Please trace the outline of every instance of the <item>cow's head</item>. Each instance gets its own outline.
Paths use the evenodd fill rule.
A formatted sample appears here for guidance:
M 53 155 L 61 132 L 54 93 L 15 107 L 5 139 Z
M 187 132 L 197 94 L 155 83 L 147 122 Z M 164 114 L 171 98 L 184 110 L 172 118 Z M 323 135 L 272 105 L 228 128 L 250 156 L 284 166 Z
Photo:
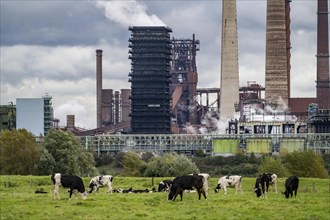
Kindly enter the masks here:
M 218 184 L 216 188 L 214 189 L 215 193 L 219 192 L 221 189 L 221 184 Z
M 158 192 L 159 192 L 163 191 L 166 187 L 165 183 L 162 181 L 160 182 L 159 183 L 158 188 Z
M 89 185 L 89 189 L 88 193 L 92 193 L 94 189 L 94 187 L 97 187 L 97 184 L 96 183 L 92 181 L 92 183 L 91 181 Z
M 261 189 L 258 187 L 259 188 L 253 187 L 255 194 L 256 192 L 257 197 L 260 197 L 262 194 Z
M 83 200 L 87 199 L 87 191 L 83 191 L 85 192 L 81 193 L 81 196 Z
M 286 191 L 282 194 L 284 194 L 286 198 L 289 198 L 289 194 L 288 190 L 284 190 Z

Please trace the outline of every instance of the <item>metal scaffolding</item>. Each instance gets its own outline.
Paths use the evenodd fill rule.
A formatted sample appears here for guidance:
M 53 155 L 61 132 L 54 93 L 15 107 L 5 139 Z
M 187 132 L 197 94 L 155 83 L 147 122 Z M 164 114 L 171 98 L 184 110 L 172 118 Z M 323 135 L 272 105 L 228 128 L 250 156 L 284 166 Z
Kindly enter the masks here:
M 169 27 L 148 26 L 144 27 L 138 26 L 140 27 L 128 27 L 131 32 L 130 43 L 129 47 L 132 48 L 129 50 L 131 62 L 131 71 L 129 74 L 131 85 L 131 121 L 132 133 L 146 134 L 153 133 L 171 133 L 171 125 L 170 102 L 171 99 L 170 90 L 171 77 L 170 72 L 171 48 L 170 32 L 173 32 Z
M 142 151 L 165 152 L 192 153 L 198 150 L 202 150 L 211 154 L 213 154 L 216 141 L 219 140 L 233 140 L 237 145 L 237 149 L 242 152 L 251 152 L 251 147 L 266 147 L 266 154 L 278 153 L 282 149 L 291 149 L 290 146 L 296 147 L 293 149 L 305 150 L 310 149 L 320 153 L 330 152 L 330 133 L 319 133 L 317 134 L 305 133 L 299 134 L 239 134 L 221 135 L 209 134 L 191 135 L 187 134 L 175 135 L 156 134 L 142 135 L 109 135 L 87 136 L 79 137 L 82 145 L 85 150 L 89 150 L 97 152 L 98 154 L 105 153 L 115 153 L 121 151 Z

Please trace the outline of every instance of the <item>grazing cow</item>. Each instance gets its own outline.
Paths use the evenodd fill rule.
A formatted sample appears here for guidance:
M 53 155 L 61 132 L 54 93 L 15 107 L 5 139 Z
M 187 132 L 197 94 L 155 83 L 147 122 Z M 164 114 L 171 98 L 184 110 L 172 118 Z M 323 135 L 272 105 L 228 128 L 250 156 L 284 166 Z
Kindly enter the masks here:
M 59 187 L 60 185 L 65 188 L 70 188 L 70 195 L 69 199 L 71 199 L 72 194 L 74 190 L 76 190 L 80 193 L 81 193 L 82 198 L 85 199 L 87 198 L 87 193 L 85 190 L 85 188 L 82 180 L 80 177 L 73 175 L 68 175 L 57 173 L 53 175 L 52 174 L 51 179 L 52 181 L 55 186 L 54 193 L 54 199 L 56 199 L 56 194 L 59 200 L 60 198 L 59 191 Z
M 270 179 L 270 184 L 273 188 L 275 191 L 276 194 L 278 191 L 278 178 L 276 174 L 269 173 Z
M 242 195 L 243 193 L 242 180 L 242 176 L 234 175 L 232 176 L 225 176 L 221 177 L 218 181 L 217 187 L 215 189 L 215 193 L 222 189 L 224 190 L 224 194 L 228 194 L 227 193 L 226 187 L 235 188 L 237 195 L 238 189 Z
M 174 180 L 162 180 L 164 181 L 159 182 L 158 187 L 158 192 L 163 192 L 161 191 L 167 192 L 169 191 L 172 185 L 173 181 Z
M 207 194 L 208 194 L 209 188 L 208 183 L 208 179 L 209 181 L 210 175 L 207 173 L 200 173 L 198 174 L 189 174 L 192 175 L 198 175 L 203 177 L 203 188 L 206 193 Z
M 207 199 L 206 194 L 203 187 L 203 183 L 204 181 L 202 176 L 196 175 L 184 175 L 186 176 L 181 176 L 176 178 L 173 180 L 173 184 L 168 195 L 168 200 L 173 200 L 174 202 L 178 194 L 179 195 L 180 195 L 182 202 L 183 191 L 187 189 L 189 189 L 196 188 L 196 189 L 198 193 L 198 198 L 200 201 L 201 195 L 202 193 L 205 199 Z
M 96 176 L 91 179 L 89 185 L 90 190 L 87 192 L 91 193 L 94 192 L 92 191 L 97 192 L 100 187 L 108 186 L 108 193 L 112 193 L 113 192 L 112 185 L 113 180 L 113 176 L 109 175 L 105 175 L 103 176 Z
M 286 179 L 285 184 L 285 191 L 284 193 L 286 198 L 289 198 L 290 194 L 292 199 L 293 193 L 294 191 L 295 197 L 296 197 L 299 184 L 299 178 L 295 176 L 290 176 L 290 177 Z
M 257 177 L 255 185 L 254 190 L 258 198 L 259 197 L 261 196 L 264 197 L 264 194 L 267 199 L 267 196 L 269 185 L 271 181 L 271 175 L 270 177 L 269 173 L 263 173 L 263 174 L 258 177 Z

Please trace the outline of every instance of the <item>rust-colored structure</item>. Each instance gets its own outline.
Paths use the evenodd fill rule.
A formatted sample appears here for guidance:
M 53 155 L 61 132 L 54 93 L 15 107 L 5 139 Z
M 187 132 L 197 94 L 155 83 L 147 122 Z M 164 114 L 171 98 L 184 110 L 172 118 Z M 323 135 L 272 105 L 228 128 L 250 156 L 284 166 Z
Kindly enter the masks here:
M 195 124 L 198 122 L 197 115 L 196 101 L 195 99 L 197 87 L 198 78 L 196 62 L 196 52 L 199 51 L 199 40 L 195 39 L 194 33 L 192 39 L 178 39 L 172 38 L 171 42 L 172 44 L 172 61 L 171 70 L 172 82 L 171 86 L 172 102 L 172 109 L 175 120 L 179 127 L 184 127 L 186 123 Z
M 103 51 L 99 49 L 97 49 L 96 52 L 96 94 L 96 102 L 97 122 L 97 126 L 95 127 L 101 127 L 102 125 L 102 53 Z
M 329 34 L 328 19 L 328 0 L 318 0 L 317 13 L 317 56 L 316 54 L 317 60 L 317 79 L 316 84 L 317 96 L 317 100 L 320 109 L 330 109 L 330 90 L 329 67 L 329 39 L 328 32 Z

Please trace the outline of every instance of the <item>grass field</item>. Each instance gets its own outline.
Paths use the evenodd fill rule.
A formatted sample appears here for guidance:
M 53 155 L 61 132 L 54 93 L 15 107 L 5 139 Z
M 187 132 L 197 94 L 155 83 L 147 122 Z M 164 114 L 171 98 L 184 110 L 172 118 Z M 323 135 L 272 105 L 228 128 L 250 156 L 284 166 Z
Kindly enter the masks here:
M 219 194 L 212 190 L 215 188 L 218 178 L 211 178 L 209 195 L 207 200 L 202 199 L 198 202 L 197 193 L 185 193 L 181 202 L 179 196 L 175 202 L 167 201 L 167 193 L 119 194 L 120 193 L 106 194 L 106 188 L 101 188 L 99 193 L 90 194 L 86 200 L 82 200 L 81 197 L 68 199 L 69 195 L 66 190 L 61 188 L 61 200 L 53 200 L 53 186 L 49 176 L 1 176 L 0 193 L 1 220 L 8 219 L 86 219 L 90 220 L 95 219 L 175 219 L 261 219 L 321 219 L 330 220 L 330 186 L 329 179 L 300 178 L 298 194 L 296 198 L 287 199 L 280 193 L 284 191 L 284 179 L 280 177 L 279 193 L 269 192 L 267 199 L 257 197 L 252 190 L 255 180 L 254 178 L 243 178 L 244 195 L 235 195 L 234 189 L 228 189 L 228 195 L 224 195 L 222 190 Z M 115 177 L 113 187 L 118 188 L 151 189 L 152 178 Z M 45 194 L 35 194 L 36 189 L 42 189 L 48 193 Z M 155 188 L 159 181 L 166 178 L 154 178 Z M 86 187 L 91 178 L 83 178 Z M 8 188 L 8 180 L 12 185 Z

